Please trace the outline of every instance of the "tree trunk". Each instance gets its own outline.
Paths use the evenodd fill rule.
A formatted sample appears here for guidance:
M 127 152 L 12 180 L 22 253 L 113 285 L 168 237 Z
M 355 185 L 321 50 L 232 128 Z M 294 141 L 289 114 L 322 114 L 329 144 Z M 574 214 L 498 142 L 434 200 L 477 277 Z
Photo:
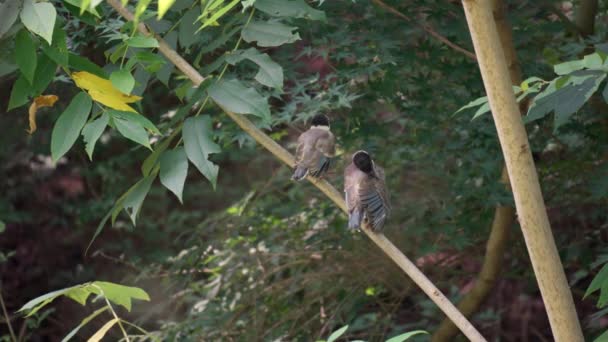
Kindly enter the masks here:
M 598 6 L 598 0 L 582 0 L 576 15 L 576 26 L 578 27 L 580 34 L 584 37 L 594 34 L 595 15 L 596 17 Z
M 486 252 L 479 275 L 472 289 L 466 293 L 458 304 L 458 308 L 468 319 L 478 310 L 492 290 L 502 269 L 503 257 L 509 240 L 510 230 L 515 219 L 515 209 L 510 206 L 500 205 L 496 207 L 489 237 L 486 246 Z M 494 19 L 509 71 L 512 84 L 519 85 L 522 81 L 521 69 L 517 57 L 513 41 L 511 25 L 506 21 L 506 9 L 502 0 L 492 0 L 492 8 Z M 432 337 L 432 342 L 443 342 L 451 341 L 458 332 L 457 327 L 448 319 L 444 319 Z M 499 181 L 510 189 L 508 174 L 504 163 Z
M 572 298 L 551 230 L 527 136 L 511 86 L 508 67 L 500 42 L 500 38 L 491 13 L 491 3 L 487 1 L 463 0 L 463 5 L 481 73 L 503 153 L 512 188 L 519 220 L 534 270 L 548 315 L 554 338 L 558 342 L 571 342 L 584 341 Z

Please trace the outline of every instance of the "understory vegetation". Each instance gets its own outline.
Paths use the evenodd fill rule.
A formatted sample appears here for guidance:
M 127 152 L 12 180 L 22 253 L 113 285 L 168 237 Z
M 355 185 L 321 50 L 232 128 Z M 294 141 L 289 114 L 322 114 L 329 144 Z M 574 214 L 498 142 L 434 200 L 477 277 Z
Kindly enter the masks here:
M 446 316 L 364 233 L 347 231 L 347 215 L 311 183 L 290 181 L 292 170 L 232 118 L 243 118 L 290 152 L 315 113 L 328 114 L 338 144 L 336 160 L 326 180 L 341 192 L 344 168 L 355 151 L 365 148 L 385 170 L 393 208 L 383 232 L 456 305 L 476 286 L 481 268 L 496 269 L 488 294 L 476 299 L 470 321 L 488 341 L 551 341 L 553 334 L 517 216 L 512 211 L 496 250 L 488 241 L 498 208 L 516 206 L 509 186 L 500 181 L 504 160 L 461 2 L 453 1 L 157 0 L 120 1 L 81 0 L 0 0 L 0 293 L 4 310 L 0 319 L 0 341 L 57 341 L 67 336 L 76 339 L 188 341 L 388 341 L 459 341 L 463 336 L 435 334 Z M 585 1 L 504 1 L 506 21 L 511 26 L 515 58 L 509 66 L 521 69 L 513 90 L 520 105 L 555 241 L 586 340 L 607 341 L 608 263 L 608 76 L 607 11 L 605 4 Z M 163 51 L 175 51 L 202 79 L 194 80 Z M 163 42 L 136 29 L 141 22 Z M 116 8 L 125 8 L 136 17 L 128 18 Z

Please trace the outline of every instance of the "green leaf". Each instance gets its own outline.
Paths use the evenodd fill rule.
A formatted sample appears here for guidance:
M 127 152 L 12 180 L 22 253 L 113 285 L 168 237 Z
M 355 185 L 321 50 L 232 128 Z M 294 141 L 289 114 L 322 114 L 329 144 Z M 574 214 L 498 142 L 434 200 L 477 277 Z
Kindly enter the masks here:
M 579 85 L 575 85 L 571 93 L 559 99 L 558 105 L 555 110 L 554 128 L 558 128 L 569 120 L 570 117 L 582 107 L 597 90 L 601 82 L 606 78 L 606 74 L 599 75 L 601 76 L 589 78 Z
M 140 48 L 155 48 L 159 46 L 158 42 L 154 37 L 140 36 L 134 36 L 126 40 L 126 44 L 131 47 Z
M 570 73 L 574 71 L 580 70 L 584 68 L 584 65 L 582 60 L 573 60 L 575 61 L 570 61 L 558 64 L 554 66 L 554 72 L 558 75 L 565 75 Z
M 387 340 L 386 342 L 402 342 L 407 340 L 416 335 L 424 334 L 428 334 L 428 332 L 423 330 L 418 330 L 414 331 L 395 336 Z
M 6 228 L 6 226 L 5 222 L 4 222 L 0 220 L 0 234 L 5 232 Z
M 15 82 L 13 85 L 10 96 L 7 111 L 24 105 L 29 102 L 29 96 L 31 96 L 32 89 L 28 82 L 22 74 Z
M 109 78 L 107 74 L 103 69 L 86 58 L 77 55 L 69 52 L 68 62 L 71 69 L 75 69 L 75 71 L 86 71 L 106 79 Z
M 91 161 L 95 145 L 97 141 L 101 136 L 106 127 L 109 122 L 109 116 L 104 112 L 100 117 L 93 121 L 86 124 L 82 130 L 82 133 L 85 144 L 85 149 Z
M 255 77 L 256 81 L 267 86 L 282 89 L 283 85 L 283 68 L 277 63 L 272 60 L 269 55 L 261 53 L 253 47 L 243 52 L 230 55 L 226 58 L 227 62 L 233 65 L 244 59 L 247 59 L 253 62 L 259 66 L 259 70 Z
M 136 27 L 138 25 L 139 19 L 144 13 L 149 5 L 151 1 L 152 0 L 139 0 L 135 8 L 134 19 L 133 21 Z
M 601 56 L 597 52 L 595 53 L 584 56 L 583 61 L 583 65 L 585 68 L 592 69 L 598 69 L 602 67 L 603 65 L 603 60 Z
M 235 79 L 233 80 L 216 82 L 208 88 L 208 94 L 219 106 L 226 110 L 239 114 L 252 114 L 261 118 L 266 122 L 270 121 L 270 109 L 266 98 L 262 97 L 254 88 L 246 87 L 239 81 Z
M 57 64 L 45 54 L 38 54 L 38 64 L 36 69 L 34 81 L 32 85 L 34 92 L 35 96 L 39 95 L 43 93 L 54 78 L 57 68 Z
M 485 102 L 479 107 L 473 116 L 471 120 L 474 120 L 484 114 L 489 113 L 491 109 L 490 108 L 489 102 Z
M 159 0 L 158 3 L 158 10 L 157 19 L 160 20 L 166 13 L 175 2 L 175 0 Z
M 234 0 L 228 4 L 217 11 L 209 18 L 205 19 L 202 23 L 202 26 L 195 32 L 197 32 L 208 26 L 213 24 L 217 22 L 217 20 L 227 13 L 230 10 L 242 0 Z M 197 19 L 202 20 L 204 14 L 203 14 Z
M 608 330 L 607 330 L 595 339 L 594 340 L 593 342 L 608 342 Z
M 601 288 L 604 283 L 608 283 L 608 263 L 606 263 L 594 278 L 588 288 L 584 295 L 583 299 L 584 299 L 594 292 Z
M 160 156 L 168 147 L 171 142 L 175 136 L 174 133 L 167 138 L 159 145 L 155 148 L 153 152 L 146 158 L 142 164 L 141 170 L 143 175 L 145 176 L 149 175 L 152 170 L 156 165 L 158 160 Z M 173 131 L 176 132 L 178 131 Z
M 345 333 L 349 326 L 347 325 L 346 325 L 341 328 L 335 331 L 331 334 L 327 340 L 327 342 L 333 342 L 336 340 Z
M 195 33 L 197 29 L 196 21 L 200 13 L 200 7 L 196 6 L 185 13 L 179 25 L 179 32 L 178 37 L 179 43 L 181 47 L 186 48 L 190 47 L 196 40 Z
M 33 82 L 37 61 L 36 46 L 29 33 L 27 30 L 20 30 L 15 39 L 15 48 L 14 52 L 15 56 L 15 61 L 19 67 L 22 75 L 32 84 Z
M 278 46 L 300 40 L 299 33 L 292 33 L 298 27 L 292 27 L 276 22 L 268 22 L 254 21 L 241 31 L 242 38 L 247 42 L 257 42 L 257 45 L 261 47 L 271 47 Z
M 201 116 L 191 117 L 185 120 L 182 132 L 185 150 L 187 157 L 204 176 L 211 182 L 214 189 L 216 188 L 217 179 L 219 167 L 215 164 L 208 160 L 209 154 L 218 153 L 222 150 L 212 139 L 211 118 L 205 115 Z
M 63 28 L 58 24 L 55 28 L 53 35 L 53 44 L 51 45 L 45 44 L 47 43 L 42 44 L 42 49 L 45 54 L 52 60 L 56 63 L 61 66 L 67 67 L 69 65 L 68 58 L 69 50 L 68 52 L 67 45 L 66 34 Z
M 10 29 L 15 22 L 20 12 L 22 4 L 22 0 L 17 0 L 9 1 L 7 0 L 0 4 L 0 16 L 2 19 L 0 22 L 0 38 L 2 38 Z
M 95 8 L 94 7 L 96 6 L 92 6 L 86 5 L 88 6 L 84 6 L 82 5 L 86 2 L 90 3 L 92 1 L 90 0 L 62 0 L 65 2 L 76 7 L 81 9 L 81 15 L 83 14 L 82 12 L 83 10 L 93 15 L 98 18 L 100 18 L 101 17 Z M 99 0 L 95 2 L 99 3 Z
M 71 331 L 63 338 L 61 342 L 67 342 L 76 335 L 81 328 L 87 324 L 96 317 L 102 313 L 108 310 L 109 309 L 108 305 L 103 307 L 95 311 L 90 315 L 83 319 L 80 324 Z
M 24 4 L 20 16 L 22 22 L 27 29 L 43 38 L 50 44 L 52 44 L 52 38 L 53 30 L 56 18 L 56 11 L 53 5 L 49 2 L 41 2 L 37 3 L 32 0 L 24 0 Z
M 325 12 L 321 10 L 317 10 L 311 7 L 303 0 L 256 0 L 254 4 L 255 8 L 270 15 L 280 17 L 302 18 L 310 20 L 318 20 L 325 21 L 326 17 Z
M 466 109 L 479 106 L 484 104 L 488 102 L 488 100 L 487 96 L 485 96 L 476 99 L 470 102 L 456 111 L 454 114 L 454 115 Z
M 88 94 L 80 92 L 73 98 L 71 102 L 55 123 L 51 137 L 51 153 L 53 161 L 56 161 L 64 155 L 72 146 L 80 134 L 80 132 L 86 122 L 92 107 L 92 101 Z
M 170 151 L 165 151 L 160 157 L 160 181 L 166 188 L 175 194 L 181 203 L 183 204 L 182 195 L 188 169 L 188 160 L 185 151 L 183 147 L 179 147 Z
M 106 298 L 116 304 L 122 306 L 129 311 L 131 311 L 132 304 L 131 303 L 131 299 L 136 299 L 149 301 L 150 299 L 149 295 L 141 288 L 133 287 L 102 281 L 96 281 L 91 284 L 92 290 L 94 293 L 101 294 Z M 103 292 L 103 294 L 98 291 L 95 286 L 99 287 Z
M 130 94 L 133 89 L 135 85 L 135 80 L 129 71 L 125 69 L 121 69 L 113 72 L 110 76 L 110 80 L 113 86 L 122 92 L 126 94 Z
M 127 120 L 117 117 L 112 117 L 112 120 L 115 125 L 117 129 L 124 137 L 144 146 L 151 149 L 148 134 L 144 128 L 140 124 L 133 121 Z
M 153 133 L 160 135 L 161 133 L 157 127 L 148 119 L 144 116 L 138 113 L 124 111 L 114 110 L 108 110 L 107 112 L 113 117 L 117 117 L 127 121 L 131 121 L 147 129 Z
M 136 219 L 141 209 L 144 200 L 148 193 L 153 182 L 157 175 L 157 172 L 153 172 L 139 181 L 128 190 L 116 203 L 112 213 L 112 222 L 114 222 L 120 210 L 125 209 L 125 210 L 131 219 L 133 225 L 136 225 Z
M 28 311 L 25 317 L 29 317 L 33 315 L 38 311 L 58 297 L 62 295 L 75 288 L 76 286 L 70 287 L 50 292 L 29 301 L 17 311 L 20 312 Z

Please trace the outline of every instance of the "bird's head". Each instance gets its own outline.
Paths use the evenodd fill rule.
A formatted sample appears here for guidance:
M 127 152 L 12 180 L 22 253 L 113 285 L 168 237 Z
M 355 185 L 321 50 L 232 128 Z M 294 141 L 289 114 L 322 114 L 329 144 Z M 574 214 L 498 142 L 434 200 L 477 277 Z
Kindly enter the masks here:
M 326 115 L 322 114 L 319 114 L 314 116 L 311 122 L 311 127 L 325 127 L 329 128 L 330 124 L 329 119 Z
M 356 152 L 355 152 L 352 157 L 353 162 L 356 167 L 363 172 L 367 174 L 372 174 L 373 172 L 373 162 L 368 152 L 364 151 L 365 150 L 361 150 Z

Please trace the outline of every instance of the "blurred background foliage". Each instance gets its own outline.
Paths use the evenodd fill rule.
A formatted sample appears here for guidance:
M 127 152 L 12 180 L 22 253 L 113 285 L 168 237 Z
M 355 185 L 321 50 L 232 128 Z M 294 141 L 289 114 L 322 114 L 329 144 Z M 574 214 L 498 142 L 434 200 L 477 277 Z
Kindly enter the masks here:
M 182 204 L 156 181 L 144 203 L 135 228 L 126 215 L 120 215 L 113 227 L 105 227 L 85 257 L 84 251 L 104 215 L 124 191 L 140 179 L 140 167 L 149 152 L 109 129 L 99 140 L 91 163 L 80 140 L 56 165 L 50 159 L 51 127 L 76 91 L 67 76 L 59 72 L 45 93 L 60 95 L 57 105 L 38 114 L 38 130 L 29 136 L 25 106 L 0 114 L 0 218 L 6 225 L 0 236 L 1 293 L 11 313 L 30 299 L 52 290 L 92 280 L 106 280 L 146 289 L 152 302 L 135 304 L 128 318 L 169 341 L 228 340 L 316 340 L 347 324 L 346 338 L 380 341 L 409 330 L 423 329 L 433 332 L 444 316 L 364 235 L 346 231 L 346 217 L 310 184 L 290 182 L 291 171 L 258 146 L 214 105 L 202 110 L 213 119 L 213 137 L 223 151 L 210 157 L 220 168 L 216 192 L 196 170 L 190 167 Z M 269 122 L 256 118 L 255 122 L 282 145 L 293 150 L 295 139 L 315 113 L 327 113 L 342 153 L 328 180 L 340 190 L 342 169 L 352 152 L 365 147 L 385 169 L 394 209 L 385 234 L 455 301 L 470 289 L 481 264 L 495 206 L 514 202 L 499 181 L 502 157 L 491 115 L 471 120 L 474 110 L 453 115 L 464 104 L 483 95 L 483 87 L 475 61 L 434 39 L 419 24 L 423 24 L 469 51 L 473 50 L 459 1 L 386 1 L 411 20 L 405 20 L 370 1 L 324 1 L 309 4 L 324 13 L 327 19 L 283 18 L 284 23 L 296 27 L 301 39 L 278 47 L 257 48 L 282 66 L 285 78 L 283 89 L 266 87 L 252 81 L 257 69 L 247 62 L 228 67 L 223 79 L 240 79 L 268 99 L 272 114 Z M 586 336 L 592 339 L 606 329 L 605 310 L 597 312 L 593 300 L 582 296 L 607 256 L 608 196 L 608 122 L 603 101 L 597 95 L 557 129 L 550 114 L 527 125 L 553 230 Z M 556 78 L 552 65 L 579 58 L 606 40 L 606 6 L 600 4 L 595 34 L 583 38 L 570 30 L 570 23 L 556 14 L 572 19 L 579 2 L 508 1 L 508 15 L 524 77 Z M 506 341 L 551 340 L 550 329 L 519 227 L 514 223 L 500 280 L 472 321 L 488 339 Z M 180 53 L 204 74 L 219 75 L 227 52 L 232 51 L 239 37 L 238 31 L 251 13 L 239 4 L 215 25 L 195 33 L 183 20 L 199 2 L 178 0 L 158 23 L 155 16 L 144 20 L 158 33 L 175 28 Z M 125 23 L 105 2 L 96 7 L 103 20 L 79 15 L 71 1 L 52 0 L 68 38 L 68 50 L 112 71 L 120 63 L 107 60 L 117 47 L 115 39 Z M 155 69 L 136 68 L 134 93 L 144 96 L 139 111 L 164 130 L 172 114 L 194 96 L 189 83 L 175 72 L 167 79 Z M 94 308 L 62 299 L 26 322 L 16 315 L 12 323 L 28 341 L 58 340 Z M 17 73 L 10 71 L 0 78 L 1 109 L 5 111 Z M 84 327 L 78 336 L 90 336 L 103 322 Z M 268 20 L 268 15 L 257 10 L 252 20 Z M 0 41 L 10 51 L 12 37 Z M 427 334 L 411 340 L 429 340 Z

